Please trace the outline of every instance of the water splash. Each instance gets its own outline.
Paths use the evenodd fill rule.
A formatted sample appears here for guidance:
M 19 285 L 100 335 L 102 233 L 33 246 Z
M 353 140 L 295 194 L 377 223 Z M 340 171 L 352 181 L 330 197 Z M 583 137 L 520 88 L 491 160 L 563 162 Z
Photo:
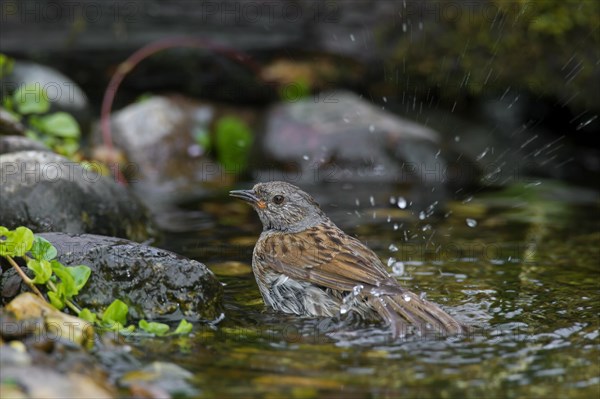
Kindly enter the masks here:
M 397 261 L 399 262 L 394 262 L 394 263 L 392 267 L 392 273 L 396 276 L 400 276 L 404 275 L 405 270 L 405 266 L 403 262 L 401 262 Z
M 398 197 L 396 201 L 397 206 L 401 209 L 405 209 L 407 206 L 407 200 L 402 197 Z

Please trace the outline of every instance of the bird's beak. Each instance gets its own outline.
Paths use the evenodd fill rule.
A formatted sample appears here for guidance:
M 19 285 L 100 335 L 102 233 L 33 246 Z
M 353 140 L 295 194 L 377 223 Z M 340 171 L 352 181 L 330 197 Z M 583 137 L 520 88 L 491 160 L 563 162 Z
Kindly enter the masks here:
M 259 208 L 262 209 L 266 208 L 266 202 L 258 198 L 253 190 L 232 190 L 229 194 L 230 196 L 241 199 L 253 205 L 255 205 Z

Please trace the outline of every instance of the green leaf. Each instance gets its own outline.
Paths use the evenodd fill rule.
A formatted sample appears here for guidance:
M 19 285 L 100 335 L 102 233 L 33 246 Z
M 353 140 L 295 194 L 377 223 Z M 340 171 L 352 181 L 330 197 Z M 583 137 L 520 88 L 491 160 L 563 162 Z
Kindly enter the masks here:
M 96 323 L 97 319 L 97 315 L 86 308 L 82 309 L 78 316 L 79 318 L 89 322 L 92 323 Z
M 58 112 L 42 117 L 39 121 L 41 130 L 50 135 L 65 138 L 73 138 L 75 139 L 80 137 L 80 129 L 78 124 L 74 117 L 65 112 Z
M 108 323 L 117 323 L 121 324 L 121 326 L 125 325 L 128 312 L 128 306 L 120 300 L 116 299 L 107 308 L 104 312 L 102 316 L 102 321 Z
M 224 166 L 225 170 L 229 172 L 241 172 L 246 168 L 248 156 L 251 150 L 251 145 L 253 141 L 253 136 L 250 129 L 244 121 L 236 117 L 230 116 L 220 118 L 216 126 L 216 146 L 219 163 Z
M 31 281 L 36 284 L 45 284 L 50 278 L 52 274 L 52 268 L 50 262 L 46 260 L 29 259 L 27 262 L 27 267 L 34 272 L 35 278 Z
M 41 114 L 47 112 L 51 106 L 47 95 L 39 83 L 32 83 L 23 85 L 13 93 L 13 100 L 17 111 L 22 115 L 31 114 Z
M 115 322 L 107 322 L 103 321 L 101 324 L 102 327 L 109 330 L 117 332 L 121 334 L 125 334 L 133 332 L 135 330 L 135 326 L 133 325 L 129 325 L 128 327 L 124 327 L 121 323 Z
M 57 255 L 57 251 L 55 247 L 47 240 L 39 236 L 35 236 L 32 246 L 30 251 L 33 257 L 38 260 L 45 260 L 50 261 L 54 259 Z
M 35 130 L 31 129 L 26 129 L 25 132 L 25 136 L 31 139 L 36 141 L 40 141 L 41 140 L 39 135 Z
M 279 95 L 282 100 L 289 102 L 294 102 L 298 101 L 303 98 L 307 97 L 311 93 L 311 88 L 309 83 L 307 79 L 303 78 L 299 78 L 298 80 L 292 83 L 284 85 L 279 89 Z
M 62 155 L 69 157 L 75 154 L 79 150 L 80 146 L 79 141 L 72 139 L 64 139 L 61 144 L 52 145 L 54 151 Z
M 14 115 L 13 108 L 13 101 L 12 97 L 8 96 L 4 96 L 2 100 L 2 105 L 5 109 L 5 110 Z M 19 118 L 20 120 L 20 116 L 18 116 Z
M 73 296 L 77 295 L 78 291 L 74 280 L 71 274 L 64 265 L 59 262 L 55 260 L 51 262 L 52 270 L 57 277 L 61 280 L 60 286 L 64 295 L 63 299 L 67 300 L 72 298 Z
M 4 227 L 0 231 L 0 235 L 3 239 L 0 238 L 0 256 L 10 256 L 21 257 L 31 248 L 34 238 L 33 232 L 25 227 L 19 227 L 16 229 L 11 231 Z
M 155 322 L 149 322 L 145 320 L 140 320 L 139 323 L 139 327 L 143 330 L 149 333 L 154 334 L 158 336 L 162 336 L 166 334 L 169 330 L 170 327 L 166 324 Z
M 61 311 L 65 306 L 65 302 L 61 297 L 60 295 L 54 292 L 50 291 L 47 294 L 51 304 L 56 308 Z
M 88 280 L 91 274 L 91 270 L 88 266 L 82 265 L 77 266 L 73 266 L 65 268 L 69 273 L 73 279 L 75 287 L 77 294 L 84 287 Z
M 183 318 L 173 333 L 174 334 L 187 334 L 191 332 L 193 327 L 193 325 Z
M 16 245 L 16 249 L 15 256 L 23 256 L 26 252 L 30 250 L 33 244 L 34 236 L 33 232 L 29 229 L 21 226 L 14 230 L 14 241 Z
M 12 73 L 14 65 L 14 59 L 4 54 L 0 53 L 0 79 L 1 79 L 8 75 Z
M 209 133 L 203 128 L 199 127 L 195 129 L 194 130 L 194 134 L 193 132 L 194 139 L 197 144 L 202 147 L 202 148 L 205 152 L 209 150 L 211 145 L 211 141 Z

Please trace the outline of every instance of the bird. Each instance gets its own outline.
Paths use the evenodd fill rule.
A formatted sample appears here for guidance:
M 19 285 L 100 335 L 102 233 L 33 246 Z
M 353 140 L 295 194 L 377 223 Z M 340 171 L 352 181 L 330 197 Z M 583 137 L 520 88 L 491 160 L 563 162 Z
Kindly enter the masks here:
M 255 209 L 264 228 L 254 247 L 252 259 L 252 269 L 261 295 L 266 305 L 278 311 L 303 317 L 338 317 L 351 311 L 366 320 L 380 320 L 387 323 L 394 338 L 404 337 L 412 332 L 422 335 L 425 331 L 449 335 L 464 333 L 467 328 L 435 304 L 401 286 L 397 279 L 390 275 L 379 257 L 358 239 L 347 234 L 334 224 L 310 195 L 293 184 L 281 181 L 256 183 L 252 189 L 230 191 L 230 196 L 244 200 Z

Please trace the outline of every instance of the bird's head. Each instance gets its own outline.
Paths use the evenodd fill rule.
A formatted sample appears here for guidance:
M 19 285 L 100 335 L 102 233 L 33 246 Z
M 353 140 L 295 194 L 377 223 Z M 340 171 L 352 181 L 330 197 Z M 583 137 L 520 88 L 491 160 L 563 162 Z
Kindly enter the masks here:
M 327 218 L 317 203 L 310 195 L 293 185 L 285 182 L 278 181 L 258 183 L 250 190 L 235 190 L 230 192 L 231 196 L 242 199 L 249 203 L 257 212 L 265 230 L 274 230 L 294 232 L 303 230 L 318 224 L 326 220 Z

